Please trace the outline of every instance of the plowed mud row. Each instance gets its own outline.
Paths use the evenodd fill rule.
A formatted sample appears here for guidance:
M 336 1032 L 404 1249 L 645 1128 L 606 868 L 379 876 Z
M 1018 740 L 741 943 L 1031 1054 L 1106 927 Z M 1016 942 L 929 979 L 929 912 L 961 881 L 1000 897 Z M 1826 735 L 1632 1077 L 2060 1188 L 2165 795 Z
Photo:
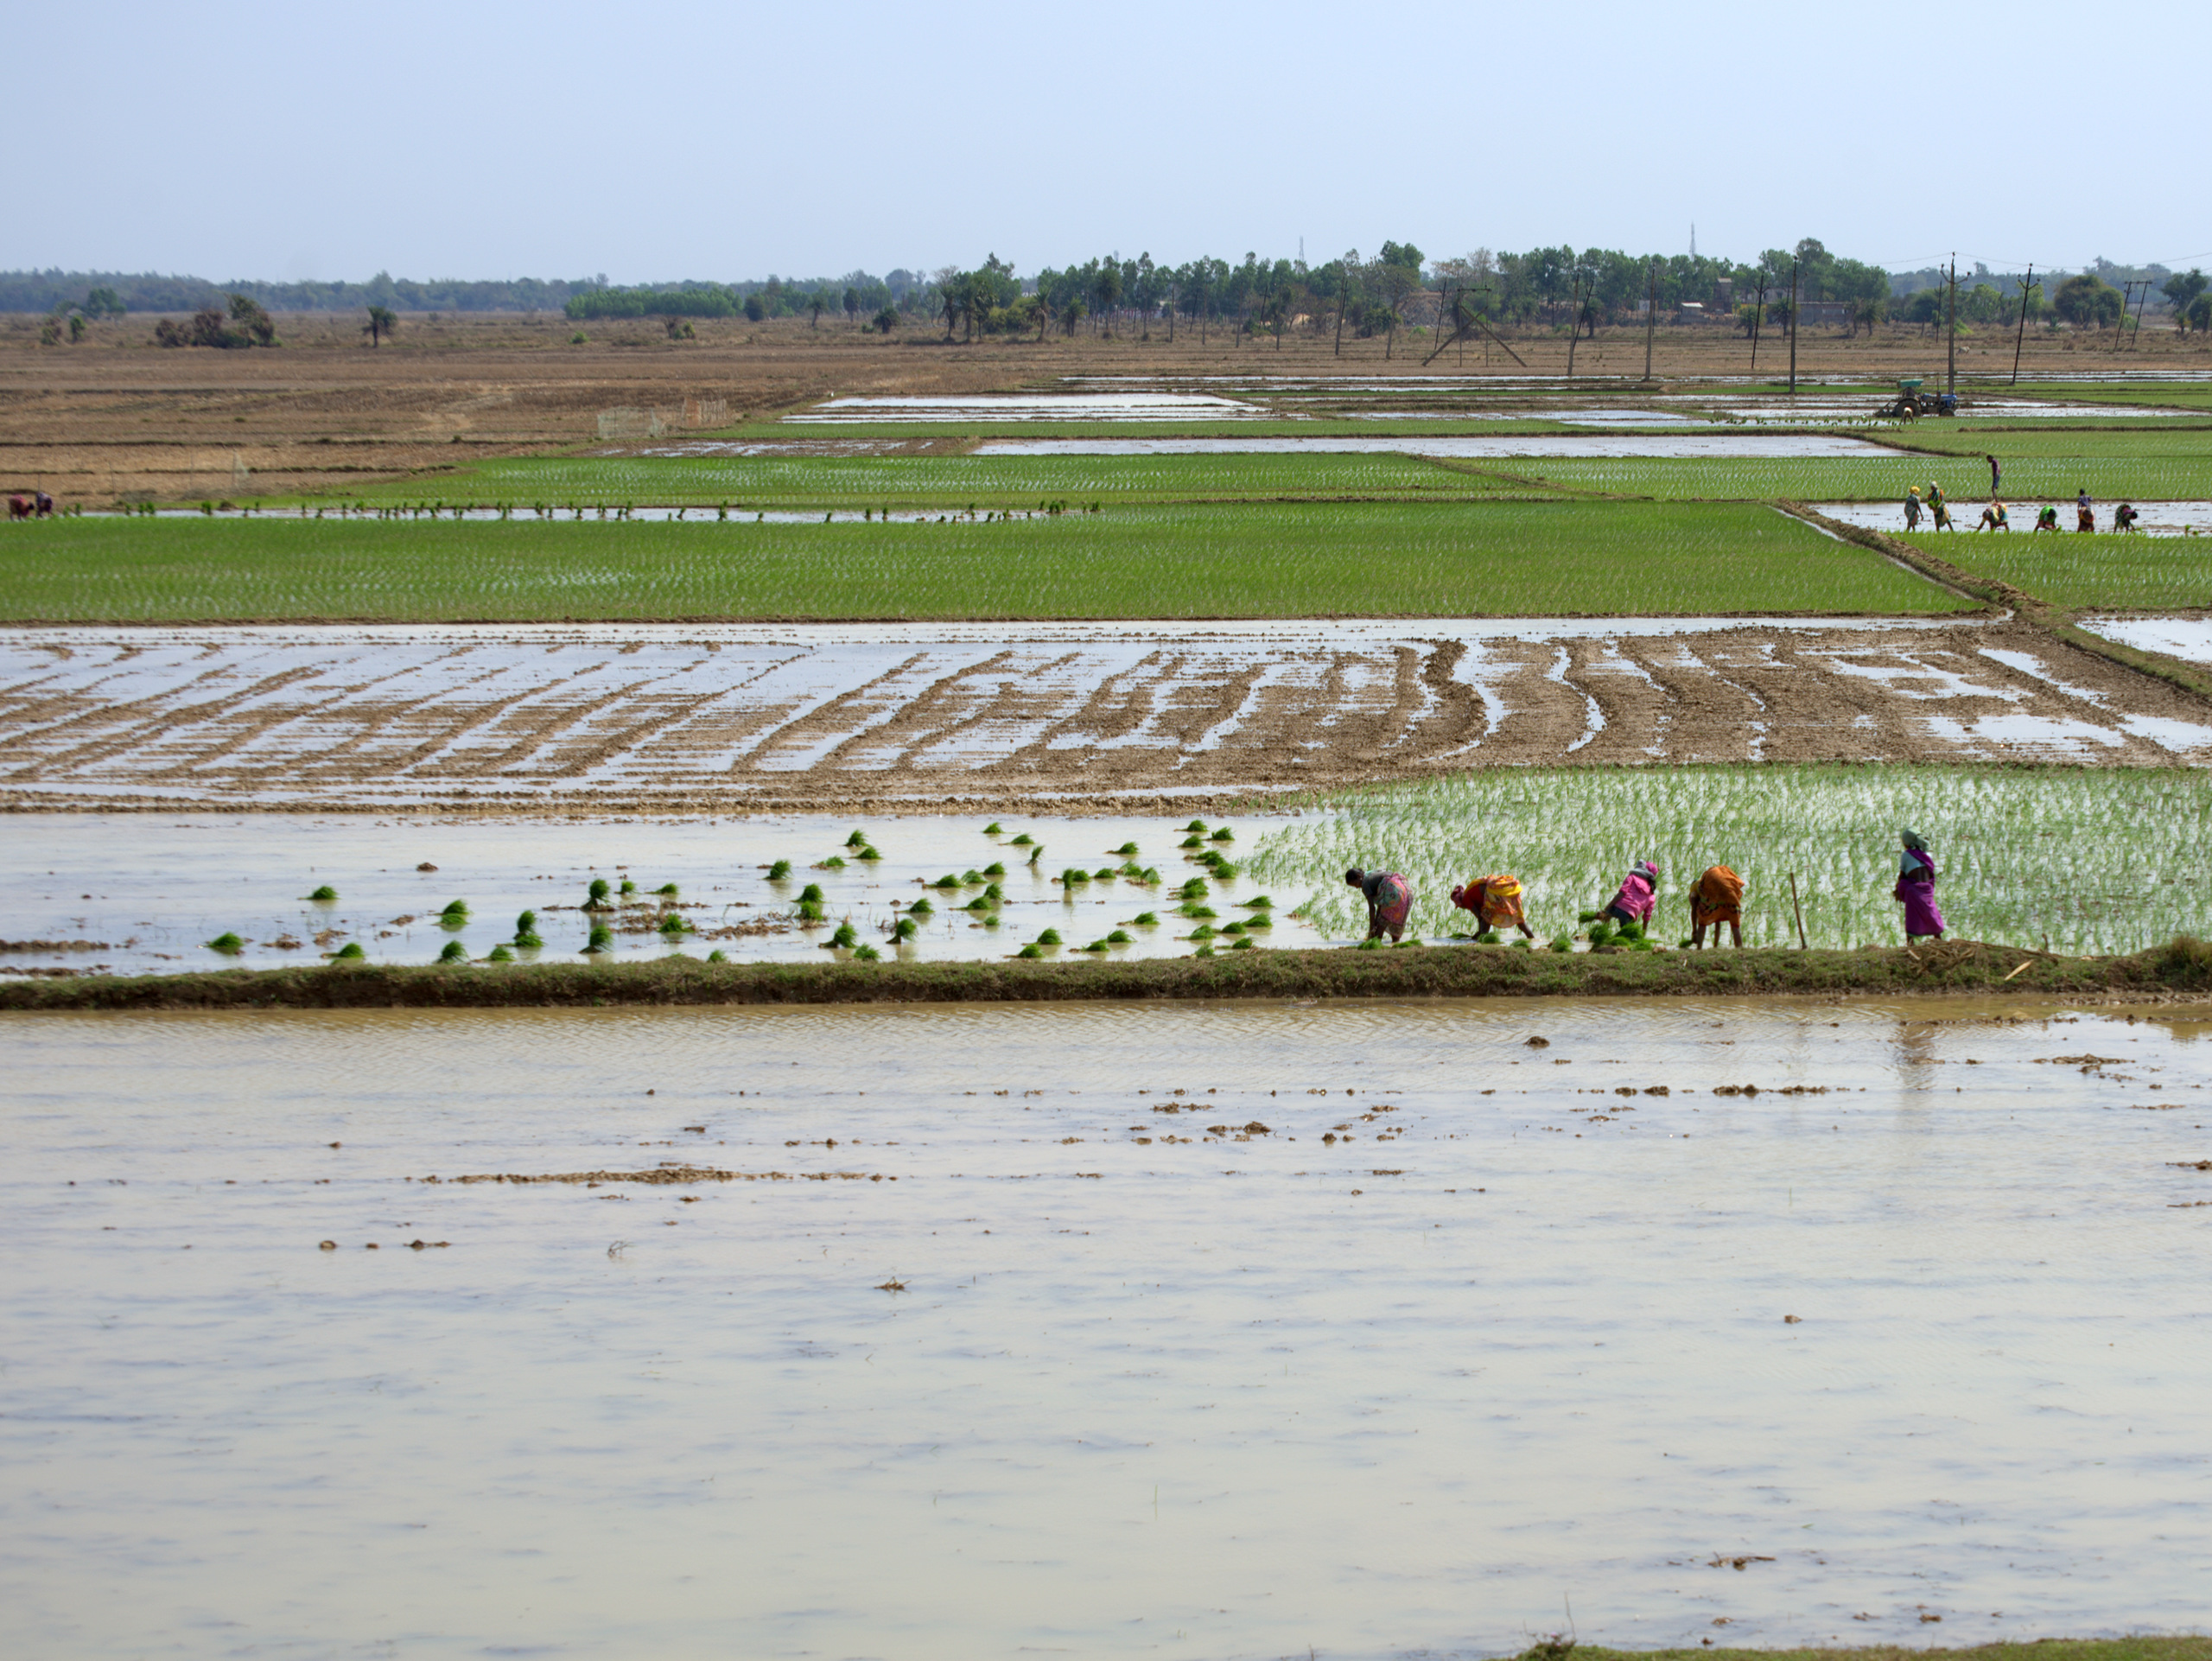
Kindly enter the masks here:
M 468 807 L 558 811 L 1171 805 L 1505 765 L 2007 760 L 2127 766 L 2212 763 L 2212 717 L 2192 698 L 2015 624 L 1638 626 L 1482 623 L 953 627 L 88 628 L 15 631 L 0 642 L 0 806 Z

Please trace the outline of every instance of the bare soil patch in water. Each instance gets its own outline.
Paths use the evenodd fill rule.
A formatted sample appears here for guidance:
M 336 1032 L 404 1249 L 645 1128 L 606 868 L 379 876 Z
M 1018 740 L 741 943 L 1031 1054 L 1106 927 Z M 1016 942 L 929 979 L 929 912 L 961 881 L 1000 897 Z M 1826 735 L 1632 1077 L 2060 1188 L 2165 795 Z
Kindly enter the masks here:
M 1215 803 L 1482 766 L 1755 760 L 2044 760 L 2157 766 L 2212 756 L 2212 730 L 2196 698 L 2016 623 L 1908 624 L 1668 620 L 1507 623 L 1443 619 L 1424 623 L 881 625 L 22 629 L 0 641 L 0 804 L 10 806 L 442 807 L 499 811 L 931 811 L 1053 806 L 1096 811 L 1207 811 Z

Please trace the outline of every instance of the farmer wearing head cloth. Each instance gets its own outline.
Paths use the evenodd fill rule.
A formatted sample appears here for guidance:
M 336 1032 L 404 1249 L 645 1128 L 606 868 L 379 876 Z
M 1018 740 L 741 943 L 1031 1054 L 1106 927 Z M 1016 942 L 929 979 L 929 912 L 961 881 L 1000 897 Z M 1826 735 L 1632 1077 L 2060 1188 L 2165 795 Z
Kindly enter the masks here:
M 1522 902 L 1522 887 L 1516 877 L 1510 874 L 1493 874 L 1451 890 L 1452 906 L 1476 914 L 1479 932 L 1488 932 L 1503 925 L 1515 927 L 1532 941 L 1536 936 L 1526 920 Z
M 1623 924 L 1633 921 L 1641 925 L 1649 923 L 1656 900 L 1656 888 L 1659 875 L 1656 865 L 1647 859 L 1632 864 L 1615 895 L 1600 915 Z
M 1702 950 L 1706 928 L 1712 927 L 1713 947 L 1718 950 L 1721 925 L 1726 924 L 1731 929 L 1735 947 L 1741 949 L 1741 908 L 1745 883 L 1730 867 L 1718 865 L 1706 869 L 1692 889 L 1689 898 L 1692 926 L 1692 946 Z
M 1908 828 L 1902 832 L 1903 850 L 1893 897 L 1904 907 L 1904 920 L 1908 943 L 1921 937 L 1942 938 L 1946 924 L 1935 900 L 1936 863 L 1922 836 Z
M 1394 943 L 1401 939 L 1409 914 L 1412 895 L 1409 881 L 1401 874 L 1377 871 L 1370 872 L 1356 867 L 1346 870 L 1345 882 L 1361 890 L 1367 903 L 1369 913 L 1368 940 L 1378 939 L 1387 931 Z

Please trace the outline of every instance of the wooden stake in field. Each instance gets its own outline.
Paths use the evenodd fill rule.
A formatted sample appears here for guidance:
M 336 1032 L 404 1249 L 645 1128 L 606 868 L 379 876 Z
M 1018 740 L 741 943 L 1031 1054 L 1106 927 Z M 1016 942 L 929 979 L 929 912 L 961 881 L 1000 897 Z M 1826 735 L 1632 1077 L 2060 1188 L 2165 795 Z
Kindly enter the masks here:
M 2024 347 L 2024 329 L 2030 292 L 2033 285 L 2033 267 L 2031 262 L 2020 293 L 2020 314 L 2016 338 L 2016 354 L 2011 385 L 2017 385 L 2022 347 Z
M 1955 252 L 1950 264 L 1947 310 L 1947 394 L 1955 392 L 1955 360 L 1956 264 Z
M 1793 872 L 1789 876 L 1793 908 L 1801 944 L 1801 950 L 1809 950 L 1806 937 L 1797 890 L 1796 874 Z
M 1653 338 L 1656 327 L 1656 258 L 1648 265 L 1647 332 L 1646 366 L 1643 379 L 1648 384 L 1652 379 Z
M 1798 329 L 1798 313 L 1799 261 L 1793 260 L 1790 290 L 1789 331 L 1790 357 L 1789 361 L 1789 391 L 1793 398 L 1796 390 L 1796 347 Z

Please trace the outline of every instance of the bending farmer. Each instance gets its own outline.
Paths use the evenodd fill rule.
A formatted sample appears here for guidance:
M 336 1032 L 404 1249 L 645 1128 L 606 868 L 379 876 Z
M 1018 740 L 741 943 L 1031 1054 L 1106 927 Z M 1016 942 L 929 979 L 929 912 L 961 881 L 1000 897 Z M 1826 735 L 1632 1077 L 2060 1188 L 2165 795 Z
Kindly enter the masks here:
M 1450 891 L 1453 906 L 1474 913 L 1478 923 L 1478 934 L 1490 932 L 1503 925 L 1514 926 L 1532 941 L 1536 937 L 1525 918 L 1522 903 L 1522 888 L 1516 877 L 1509 874 L 1494 874 Z
M 1357 867 L 1346 870 L 1345 882 L 1361 890 L 1367 903 L 1369 913 L 1368 940 L 1378 939 L 1387 931 L 1394 943 L 1401 939 L 1408 917 L 1412 899 L 1410 884 L 1401 873 L 1367 872 Z
M 1717 950 L 1720 926 L 1724 922 L 1731 928 L 1734 947 L 1741 949 L 1741 905 L 1745 885 L 1740 876 L 1724 864 L 1707 869 L 1692 888 L 1689 899 L 1692 926 L 1692 946 L 1701 951 L 1707 926 L 1713 929 L 1713 945 Z

